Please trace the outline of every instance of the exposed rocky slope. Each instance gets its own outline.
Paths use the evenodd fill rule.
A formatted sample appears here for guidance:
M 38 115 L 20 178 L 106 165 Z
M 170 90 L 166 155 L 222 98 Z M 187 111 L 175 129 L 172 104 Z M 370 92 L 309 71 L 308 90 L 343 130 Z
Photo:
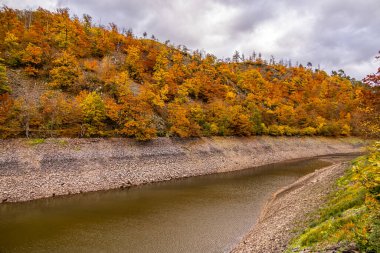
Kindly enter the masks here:
M 30 141 L 23 139 L 0 140 L 0 202 L 14 202 L 84 192 L 102 190 L 186 177 L 237 170 L 291 159 L 338 153 L 347 153 L 360 151 L 362 144 L 351 139 L 346 139 L 281 137 L 277 138 L 267 137 L 258 137 L 244 138 L 233 137 L 229 138 L 211 138 L 183 139 L 161 138 L 146 143 L 142 143 L 127 139 L 47 139 L 42 143 L 33 145 Z
M 337 179 L 343 175 L 349 163 L 338 163 L 307 175 L 298 180 L 294 183 L 276 192 L 263 210 L 260 219 L 250 232 L 232 252 L 237 253 L 249 252 L 262 253 L 272 252 L 270 253 L 282 252 L 286 249 L 288 244 L 298 231 L 300 226 L 305 226 L 304 222 L 310 217 L 310 213 L 314 212 L 325 200 L 328 195 L 332 190 Z

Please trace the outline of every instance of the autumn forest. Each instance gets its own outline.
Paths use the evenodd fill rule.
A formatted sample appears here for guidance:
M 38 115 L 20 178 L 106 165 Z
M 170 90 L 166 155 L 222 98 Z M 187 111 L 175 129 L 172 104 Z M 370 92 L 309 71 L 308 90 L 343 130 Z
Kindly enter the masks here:
M 236 51 L 230 59 L 218 59 L 214 56 L 198 50 L 192 51 L 181 45 L 176 47 L 168 41 L 161 43 L 153 36 L 149 37 L 146 33 L 140 38 L 133 34 L 132 30 L 122 30 L 112 23 L 107 26 L 95 25 L 87 14 L 82 17 L 70 16 L 68 9 L 62 9 L 52 12 L 40 8 L 34 11 L 19 10 L 3 7 L 0 11 L 0 138 L 25 137 L 129 137 L 144 141 L 160 136 L 186 137 L 211 136 L 249 136 L 253 135 L 292 136 L 306 135 L 379 137 L 380 133 L 379 123 L 380 99 L 379 95 L 380 72 L 368 75 L 362 82 L 348 76 L 341 70 L 329 74 L 309 64 L 304 66 L 288 62 L 264 59 L 258 52 L 247 57 Z

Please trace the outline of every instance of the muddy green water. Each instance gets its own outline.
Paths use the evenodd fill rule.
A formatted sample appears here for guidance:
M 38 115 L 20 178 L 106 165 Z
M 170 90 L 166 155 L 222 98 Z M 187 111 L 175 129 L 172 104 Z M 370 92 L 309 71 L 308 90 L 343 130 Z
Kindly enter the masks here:
M 0 253 L 13 252 L 112 252 L 192 252 L 228 252 L 249 230 L 254 224 L 262 207 L 273 192 L 293 182 L 300 177 L 317 169 L 329 165 L 328 161 L 321 159 L 306 160 L 276 164 L 235 172 L 204 176 L 142 186 L 129 189 L 90 193 L 32 201 L 24 203 L 13 203 L 0 204 Z M 344 156 L 345 161 L 353 157 Z

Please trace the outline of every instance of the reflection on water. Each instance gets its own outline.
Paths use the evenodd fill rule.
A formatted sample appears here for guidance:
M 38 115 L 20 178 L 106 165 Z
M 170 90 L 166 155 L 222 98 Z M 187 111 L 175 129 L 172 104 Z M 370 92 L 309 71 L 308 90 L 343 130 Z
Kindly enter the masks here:
M 311 159 L 300 161 L 288 162 L 240 171 L 153 184 L 129 189 L 90 193 L 71 196 L 39 200 L 24 203 L 0 204 L 0 252 L 166 252 L 226 252 L 251 228 L 258 216 L 261 208 L 271 193 L 304 175 L 329 164 L 327 160 Z M 346 155 L 343 159 L 352 159 Z

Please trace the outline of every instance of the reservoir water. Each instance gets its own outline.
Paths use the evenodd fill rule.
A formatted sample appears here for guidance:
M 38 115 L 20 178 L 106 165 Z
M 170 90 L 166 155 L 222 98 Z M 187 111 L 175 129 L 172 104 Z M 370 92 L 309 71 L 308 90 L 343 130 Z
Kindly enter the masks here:
M 250 229 L 255 223 L 264 204 L 275 191 L 293 182 L 302 176 L 330 164 L 332 157 L 325 157 L 274 164 L 240 171 L 184 179 L 152 184 L 131 188 L 89 193 L 31 201 L 23 203 L 8 203 L 0 204 L 0 253 L 17 252 L 50 252 L 92 252 L 130 252 L 134 253 L 153 252 L 192 252 L 228 252 Z M 335 159 L 351 160 L 355 155 L 350 156 L 335 156 Z

